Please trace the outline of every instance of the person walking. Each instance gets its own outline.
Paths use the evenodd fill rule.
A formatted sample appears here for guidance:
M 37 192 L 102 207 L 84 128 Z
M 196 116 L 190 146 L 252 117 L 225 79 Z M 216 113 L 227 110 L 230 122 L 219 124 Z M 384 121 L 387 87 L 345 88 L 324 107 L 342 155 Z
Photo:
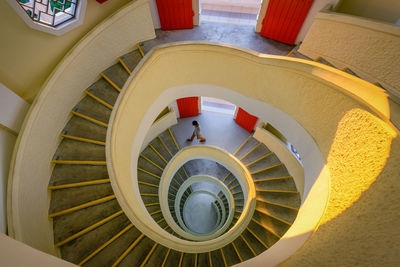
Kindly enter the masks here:
M 192 124 L 195 128 L 191 137 L 192 138 L 190 138 L 186 140 L 190 142 L 193 141 L 194 137 L 196 136 L 200 141 L 200 142 L 204 143 L 206 140 L 207 139 L 201 136 L 201 135 L 199 123 L 195 120 L 192 123 Z

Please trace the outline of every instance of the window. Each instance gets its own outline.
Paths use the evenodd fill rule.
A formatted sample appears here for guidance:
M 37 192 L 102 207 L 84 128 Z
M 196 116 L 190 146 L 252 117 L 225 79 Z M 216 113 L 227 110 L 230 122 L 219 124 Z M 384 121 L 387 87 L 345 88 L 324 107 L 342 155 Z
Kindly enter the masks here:
M 60 35 L 74 28 L 82 23 L 82 22 L 87 0 L 7 0 L 8 2 L 26 23 L 32 28 L 53 34 Z

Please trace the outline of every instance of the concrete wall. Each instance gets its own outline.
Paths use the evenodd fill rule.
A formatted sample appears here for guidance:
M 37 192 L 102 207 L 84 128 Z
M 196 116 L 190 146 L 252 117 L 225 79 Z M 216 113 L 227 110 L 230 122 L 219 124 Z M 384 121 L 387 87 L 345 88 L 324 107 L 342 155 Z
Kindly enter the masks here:
M 307 36 L 300 47 L 299 52 L 311 58 L 322 57 L 340 69 L 348 67 L 354 72 L 362 78 L 368 81 L 381 83 L 383 87 L 400 100 L 400 27 L 359 17 L 339 13 L 329 12 L 320 12 L 316 18 Z
M 400 1 L 396 0 L 342 0 L 340 2 L 335 10 L 337 12 L 349 14 L 383 21 L 391 23 L 396 23 L 400 18 Z
M 84 24 L 61 36 L 55 36 L 29 28 L 26 24 L 18 15 L 6 1 L 0 1 L 0 56 L 1 60 L 0 69 L 0 81 L 6 86 L 10 88 L 16 93 L 26 100 L 32 101 L 35 96 L 43 85 L 46 79 L 61 60 L 72 47 L 86 34 L 95 26 L 131 0 L 116 0 L 108 1 L 104 4 L 100 4 L 93 0 L 89 0 L 87 4 L 86 12 L 84 20 Z
M 26 102 L 17 95 L 0 83 L 0 233 L 7 233 L 7 210 L 6 206 L 7 200 L 7 187 L 10 164 L 13 150 L 17 137 L 19 131 L 29 106 Z

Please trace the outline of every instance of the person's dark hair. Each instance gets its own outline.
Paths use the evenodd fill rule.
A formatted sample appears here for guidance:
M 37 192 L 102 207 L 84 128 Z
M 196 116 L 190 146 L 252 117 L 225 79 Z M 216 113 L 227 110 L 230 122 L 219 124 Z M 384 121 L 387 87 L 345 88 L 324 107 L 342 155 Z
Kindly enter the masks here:
M 199 125 L 197 121 L 195 120 L 193 121 L 192 122 L 193 127 L 194 126 L 198 126 Z

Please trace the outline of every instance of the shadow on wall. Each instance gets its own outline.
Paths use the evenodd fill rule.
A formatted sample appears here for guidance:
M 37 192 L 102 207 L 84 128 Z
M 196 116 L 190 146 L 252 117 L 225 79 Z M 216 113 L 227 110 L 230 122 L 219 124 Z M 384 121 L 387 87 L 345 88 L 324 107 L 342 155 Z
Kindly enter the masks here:
M 365 266 L 395 266 L 398 259 L 400 228 L 398 227 L 400 203 L 399 199 L 400 181 L 400 155 L 395 152 L 400 150 L 400 141 L 395 132 L 385 123 L 365 110 L 357 109 L 352 109 L 345 114 L 338 125 L 336 133 L 328 158 L 328 164 L 331 176 L 330 195 L 328 205 L 318 229 L 297 253 L 280 266 L 352 266 L 356 265 Z

